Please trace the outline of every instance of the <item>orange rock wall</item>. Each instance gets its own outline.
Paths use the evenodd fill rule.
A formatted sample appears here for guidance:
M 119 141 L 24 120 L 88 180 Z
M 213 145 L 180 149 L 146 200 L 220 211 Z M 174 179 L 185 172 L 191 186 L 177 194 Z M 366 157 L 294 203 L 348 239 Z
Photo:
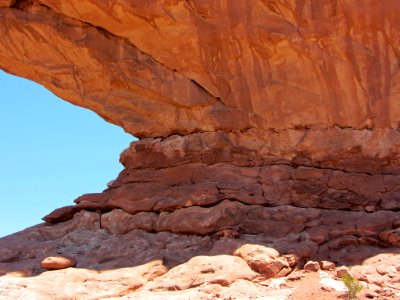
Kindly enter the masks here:
M 26 1 L 0 1 L 0 7 L 13 6 L 0 9 L 0 66 L 7 71 L 37 81 L 68 101 L 93 110 L 109 121 L 140 137 L 165 136 L 175 133 L 256 128 L 280 130 L 291 128 L 323 128 L 333 126 L 357 128 L 398 128 L 400 117 L 400 77 L 399 73 L 400 45 L 400 2 L 396 0 L 334 0 L 312 1 L 279 0 L 161 1 L 34 0 Z
M 270 295 L 260 278 L 284 277 L 311 259 L 328 260 L 339 265 L 359 263 L 378 253 L 387 253 L 359 271 L 355 278 L 368 282 L 375 298 L 398 295 L 400 278 L 399 257 L 388 253 L 398 253 L 400 240 L 400 0 L 45 0 L 0 0 L 0 69 L 38 82 L 65 100 L 93 111 L 141 139 L 122 152 L 120 160 L 125 168 L 103 192 L 82 195 L 70 206 L 57 209 L 43 218 L 46 222 L 0 240 L 0 277 L 5 274 L 39 275 L 39 264 L 48 256 L 62 256 L 76 263 L 77 268 L 14 280 L 0 280 L 0 293 L 11 299 L 27 298 L 31 290 L 41 299 L 53 298 L 54 294 L 79 299 L 86 296 L 148 299 L 158 292 L 161 299 L 185 294 L 194 299 L 245 299 L 244 295 Z M 297 281 L 304 299 L 304 283 Z M 314 284 L 311 298 L 316 297 Z
M 340 233 L 340 239 L 351 234 L 358 244 L 398 245 L 391 232 L 400 226 L 397 222 L 400 206 L 400 18 L 400 2 L 396 0 L 240 0 L 110 1 L 88 0 L 0 0 L 0 67 L 9 72 L 39 82 L 65 100 L 90 109 L 141 139 L 130 146 L 120 157 L 125 169 L 104 193 L 84 195 L 76 200 L 76 205 L 59 209 L 44 218 L 49 223 L 58 223 L 72 218 L 81 210 L 95 211 L 103 215 L 108 213 L 109 231 L 125 232 L 133 227 L 152 231 L 208 235 L 231 229 L 239 233 L 285 236 L 290 228 L 318 236 L 313 241 L 321 247 L 338 236 L 327 236 L 327 225 L 341 229 L 339 223 L 319 224 L 312 212 L 332 214 L 348 220 L 354 231 Z M 373 224 L 360 232 L 354 216 L 362 220 L 369 216 Z M 129 225 L 117 230 L 122 209 Z M 292 219 L 292 211 L 305 215 L 304 219 Z M 359 237 L 374 237 L 373 241 L 358 241 Z M 279 223 L 284 230 L 271 232 Z

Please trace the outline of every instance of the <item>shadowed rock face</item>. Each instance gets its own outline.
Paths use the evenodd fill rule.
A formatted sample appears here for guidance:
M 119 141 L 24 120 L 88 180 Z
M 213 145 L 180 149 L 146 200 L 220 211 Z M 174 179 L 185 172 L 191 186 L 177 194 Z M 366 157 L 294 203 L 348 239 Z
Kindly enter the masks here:
M 134 235 L 144 229 L 147 239 L 167 231 L 171 236 L 184 235 L 200 240 L 209 236 L 239 237 L 255 242 L 258 238 L 285 253 L 295 253 L 299 258 L 318 257 L 341 262 L 352 262 L 379 252 L 385 247 L 398 247 L 400 243 L 400 131 L 400 4 L 398 0 L 329 1 L 237 0 L 146 1 L 50 0 L 14 1 L 0 0 L 0 67 L 9 72 L 39 82 L 65 100 L 94 111 L 108 121 L 118 125 L 142 140 L 133 143 L 120 156 L 125 169 L 103 193 L 84 195 L 75 200 L 76 205 L 59 209 L 44 218 L 48 224 L 28 232 L 40 241 L 55 240 L 52 251 L 70 225 L 77 231 L 87 229 L 78 216 L 94 214 L 96 219 L 96 230 L 103 235 Z M 90 264 L 91 254 L 82 250 L 83 266 L 102 264 L 102 252 Z M 31 257 L 27 253 L 5 260 L 4 270 L 16 269 L 8 264 Z M 211 253 L 209 244 L 197 254 Z

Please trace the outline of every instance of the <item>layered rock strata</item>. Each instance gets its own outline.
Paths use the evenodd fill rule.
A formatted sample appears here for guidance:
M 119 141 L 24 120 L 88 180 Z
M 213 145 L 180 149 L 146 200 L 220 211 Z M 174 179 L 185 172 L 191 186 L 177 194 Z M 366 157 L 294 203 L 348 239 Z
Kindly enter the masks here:
M 76 205 L 58 209 L 43 219 L 50 223 L 56 223 L 70 219 L 80 210 L 101 212 L 101 227 L 115 234 L 124 234 L 132 230 L 141 229 L 150 232 L 166 232 L 204 236 L 216 234 L 247 234 L 269 236 L 270 241 L 290 239 L 279 249 L 296 253 L 302 257 L 323 256 L 347 246 L 357 247 L 367 245 L 382 247 L 399 245 L 398 234 L 400 211 L 400 171 L 398 164 L 400 133 L 396 130 L 356 130 L 333 127 L 323 131 L 317 130 L 290 130 L 276 133 L 253 130 L 226 133 L 222 131 L 181 136 L 176 135 L 163 139 L 147 139 L 133 143 L 120 156 L 125 169 L 117 179 L 109 184 L 109 188 L 102 193 L 84 195 L 75 200 Z M 352 260 L 343 253 L 343 257 L 334 257 L 336 261 Z M 303 254 L 302 244 L 307 246 Z
M 398 183 L 399 141 L 398 131 L 400 116 L 399 100 L 399 2 L 395 0 L 350 3 L 344 0 L 315 2 L 311 1 L 156 1 L 150 2 L 100 1 L 4 0 L 0 2 L 0 67 L 6 71 L 37 81 L 65 100 L 90 109 L 142 139 L 123 154 L 122 161 L 126 169 L 108 190 L 98 195 L 88 195 L 78 199 L 75 207 L 61 210 L 45 218 L 50 222 L 65 220 L 81 209 L 108 211 L 118 207 L 131 214 L 146 213 L 146 218 L 156 220 L 149 230 L 208 234 L 227 226 L 250 230 L 250 225 L 242 225 L 246 210 L 257 204 L 265 212 L 275 207 L 312 208 L 324 211 L 329 209 L 373 214 L 377 210 L 396 211 L 399 207 Z M 193 212 L 207 214 L 215 207 L 228 206 L 242 213 L 235 214 L 239 220 L 190 229 L 172 226 L 170 220 Z
M 305 260 L 315 255 L 319 244 L 309 239 L 305 233 L 291 232 L 284 237 L 276 238 L 269 234 L 233 234 L 232 230 L 204 236 L 189 234 L 177 234 L 169 232 L 149 232 L 139 229 L 126 229 L 132 222 L 132 216 L 118 209 L 105 214 L 82 210 L 74 215 L 71 220 L 54 224 L 41 224 L 0 240 L 0 293 L 7 299 L 73 299 L 77 298 L 104 299 L 240 299 L 296 299 L 307 296 L 317 299 L 341 299 L 340 294 L 333 292 L 322 292 L 320 288 L 327 289 L 321 279 L 340 285 L 339 273 L 348 272 L 363 282 L 363 299 L 374 297 L 397 300 L 400 293 L 400 256 L 397 248 L 368 245 L 361 238 L 357 239 L 348 235 L 324 244 L 331 249 L 326 253 L 319 251 L 320 258 L 360 265 L 349 268 L 343 267 L 335 268 L 335 263 L 320 261 L 321 268 L 326 271 L 317 276 L 301 270 Z M 42 269 L 40 264 L 55 256 L 73 259 L 77 267 L 53 271 Z M 374 233 L 380 226 L 370 217 L 370 228 Z M 346 226 L 351 221 L 345 213 L 341 218 Z M 364 240 L 375 240 L 370 233 Z M 306 266 L 319 263 L 309 261 Z M 347 228 L 341 227 L 342 233 Z
M 178 265 L 197 255 L 231 254 L 244 244 L 249 243 L 273 247 L 283 255 L 270 263 L 280 268 L 274 275 L 285 276 L 308 258 L 328 259 L 338 263 L 354 263 L 380 252 L 396 252 L 400 243 L 400 107 L 399 103 L 400 85 L 400 2 L 396 0 L 375 1 L 247 0 L 101 1 L 91 0 L 0 0 L 0 69 L 38 82 L 66 101 L 92 110 L 109 122 L 140 138 L 121 154 L 121 161 L 125 168 L 104 192 L 84 195 L 75 200 L 76 205 L 59 209 L 44 218 L 47 223 L 0 240 L 0 269 L 2 273 L 23 270 L 28 274 L 37 274 L 40 262 L 48 256 L 76 258 L 78 267 L 97 269 L 125 267 L 160 259 L 169 267 Z M 260 292 L 250 282 L 255 276 L 238 257 L 220 257 L 229 263 L 218 265 L 218 259 L 204 258 L 187 261 L 188 268 L 197 270 L 185 286 L 169 286 L 162 277 L 167 270 L 159 263 L 133 270 L 139 279 L 121 277 L 120 284 L 130 286 L 127 290 L 118 285 L 118 296 L 143 287 L 145 299 L 147 282 L 159 276 L 162 287 L 150 283 L 154 289 L 190 288 L 202 281 L 212 282 L 221 273 L 208 265 L 216 264 L 223 269 L 233 263 L 244 270 L 241 276 L 227 267 L 228 277 L 219 277 L 215 284 Z M 82 275 L 79 270 L 73 277 L 94 287 L 96 280 L 108 281 L 111 275 Z M 377 282 L 398 280 L 397 269 L 381 276 Z M 176 281 L 186 268 L 170 269 Z M 5 284 L 22 286 L 26 283 L 16 280 Z M 204 292 L 203 286 L 197 290 L 197 296 Z M 12 290 L 7 296 L 16 298 Z M 290 257 L 296 260 L 292 267 Z M 97 298 L 113 296 L 102 294 Z

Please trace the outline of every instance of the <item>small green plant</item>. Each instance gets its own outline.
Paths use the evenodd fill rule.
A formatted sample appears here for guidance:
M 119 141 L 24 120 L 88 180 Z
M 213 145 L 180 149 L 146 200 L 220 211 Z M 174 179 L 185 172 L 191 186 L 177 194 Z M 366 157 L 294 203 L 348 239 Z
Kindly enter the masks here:
M 342 281 L 348 290 L 348 295 L 350 300 L 354 300 L 357 299 L 357 294 L 362 290 L 362 286 L 360 282 L 349 274 L 343 274 L 341 278 Z

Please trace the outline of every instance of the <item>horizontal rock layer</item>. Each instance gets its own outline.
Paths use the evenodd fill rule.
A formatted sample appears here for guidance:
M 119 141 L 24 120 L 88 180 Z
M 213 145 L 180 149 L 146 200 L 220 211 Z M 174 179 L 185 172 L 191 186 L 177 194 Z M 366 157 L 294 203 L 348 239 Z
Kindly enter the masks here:
M 341 246 L 366 244 L 384 246 L 397 246 L 397 228 L 400 224 L 397 220 L 400 216 L 400 171 L 397 163 L 398 143 L 381 143 L 389 137 L 393 142 L 400 137 L 398 130 L 353 130 L 334 127 L 324 130 L 293 130 L 276 133 L 259 131 L 202 133 L 180 136 L 176 135 L 165 139 L 147 139 L 133 143 L 121 154 L 121 161 L 126 168 L 117 179 L 109 184 L 109 188 L 102 193 L 84 195 L 75 200 L 76 205 L 58 209 L 44 218 L 47 222 L 56 223 L 70 219 L 80 210 L 96 211 L 101 213 L 101 227 L 115 234 L 123 234 L 140 228 L 149 232 L 169 232 L 183 234 L 205 235 L 220 234 L 225 235 L 260 234 L 272 240 L 286 238 L 292 234 L 296 236 L 293 245 L 303 242 L 312 242 L 314 254 L 320 250 L 326 252 Z M 329 147 L 335 137 L 335 147 Z
M 292 232 L 284 237 L 276 238 L 267 234 L 241 234 L 233 236 L 226 231 L 222 234 L 204 236 L 179 234 L 167 232 L 149 233 L 145 231 L 131 228 L 126 233 L 118 232 L 118 228 L 126 228 L 126 220 L 138 218 L 118 209 L 101 215 L 96 212 L 80 211 L 70 220 L 54 225 L 42 224 L 0 239 L 0 276 L 0 293 L 8 299 L 29 298 L 51 299 L 55 297 L 76 298 L 150 299 L 163 299 L 177 297 L 184 299 L 256 299 L 260 295 L 275 299 L 284 291 L 304 296 L 304 285 L 310 283 L 310 279 L 302 281 L 303 277 L 307 278 L 309 273 L 298 271 L 309 258 L 322 259 L 321 266 L 325 271 L 328 264 L 325 259 L 333 260 L 338 264 L 344 263 L 353 264 L 372 256 L 360 266 L 352 267 L 351 273 L 368 284 L 369 288 L 387 297 L 389 292 L 394 295 L 399 291 L 400 265 L 400 255 L 386 252 L 396 252 L 397 248 L 381 248 L 379 244 L 371 245 L 372 237 L 357 238 L 350 233 L 342 237 L 320 245 L 311 239 L 307 229 L 300 233 Z M 50 256 L 68 257 L 77 261 L 76 267 L 48 272 L 39 263 Z M 299 282 L 298 288 L 277 290 L 277 286 L 290 279 Z M 338 221 L 336 215 L 324 219 L 327 225 Z M 359 228 L 364 228 L 373 220 L 369 218 Z M 341 215 L 340 219 L 346 224 L 351 219 Z M 345 269 L 341 267 L 336 270 L 330 271 L 331 275 Z M 267 281 L 272 277 L 284 277 L 277 280 Z M 311 296 L 315 296 L 315 287 Z
M 400 142 L 398 97 L 399 93 L 399 20 L 396 12 L 400 10 L 399 1 L 372 2 L 351 5 L 346 1 L 234 1 L 154 1 L 151 6 L 142 2 L 110 1 L 106 3 L 95 1 L 18 0 L 0 2 L 0 66 L 6 71 L 37 81 L 67 101 L 93 110 L 108 120 L 143 139 L 133 144 L 120 156 L 125 169 L 104 193 L 85 195 L 77 199 L 75 206 L 58 209 L 44 219 L 51 223 L 69 220 L 80 210 L 100 211 L 105 224 L 112 221 L 112 210 L 120 209 L 131 215 L 138 215 L 126 229 L 139 227 L 151 231 L 166 231 L 205 235 L 229 228 L 245 233 L 267 230 L 269 220 L 279 221 L 279 211 L 283 211 L 286 228 L 293 228 L 292 211 L 307 218 L 297 222 L 304 226 L 330 210 L 352 217 L 354 225 L 362 215 L 388 214 L 385 225 L 375 230 L 375 236 L 386 230 L 396 229 L 391 219 L 400 208 L 399 169 Z
M 68 271 L 63 275 L 72 279 L 61 294 L 68 298 L 70 290 L 81 288 L 85 297 L 104 280 L 106 290 L 117 290 L 118 297 L 140 288 L 144 299 L 152 292 L 191 288 L 209 283 L 240 290 L 252 289 L 259 294 L 262 289 L 244 281 L 253 280 L 256 275 L 246 264 L 264 275 L 270 272 L 284 276 L 292 271 L 292 260 L 314 258 L 329 259 L 338 263 L 354 263 L 380 252 L 396 252 L 400 243 L 400 101 L 400 25 L 398 0 L 373 1 L 251 0 L 132 1 L 64 0 L 0 0 L 0 69 L 36 81 L 67 101 L 89 109 L 141 139 L 122 153 L 121 162 L 126 168 L 103 193 L 84 195 L 75 200 L 76 205 L 59 209 L 44 218 L 48 222 L 0 240 L 0 274 L 21 270 L 29 275 L 40 274 L 39 263 L 48 256 L 76 258 L 78 267 L 98 270 L 154 263 L 127 270 L 136 274 L 136 279 L 123 275 L 117 283 L 109 278 L 122 275 L 116 271 L 102 274 Z M 245 243 L 270 246 L 289 256 L 277 257 L 268 267 L 238 250 L 242 258 L 228 256 L 191 258 L 197 255 L 231 254 Z M 24 287 L 25 282 L 12 279 L 2 285 Z M 171 267 L 189 261 L 168 271 L 158 260 Z M 12 298 L 21 297 L 12 291 L 6 294 Z M 388 275 L 378 280 L 398 280 Z M 49 297 L 46 287 L 40 294 Z M 100 293 L 98 297 L 115 295 Z
M 153 221 L 145 222 L 142 214 L 131 215 L 121 210 L 114 210 L 108 213 L 100 214 L 96 212 L 80 211 L 70 220 L 53 225 L 42 224 L 25 231 L 0 239 L 0 271 L 6 273 L 21 269 L 32 275 L 39 271 L 40 263 L 45 257 L 61 255 L 76 259 L 78 267 L 102 270 L 137 265 L 161 258 L 167 266 L 175 266 L 197 255 L 231 254 L 243 244 L 257 244 L 272 247 L 282 254 L 294 254 L 301 260 L 312 258 L 327 259 L 340 264 L 350 264 L 359 263 L 364 259 L 383 252 L 397 252 L 400 233 L 399 213 L 391 212 L 378 212 L 370 214 L 338 211 L 323 211 L 285 207 L 277 209 L 261 209 L 254 206 L 252 211 L 244 210 L 249 217 L 241 220 L 246 229 L 242 231 L 240 227 L 228 226 L 216 233 L 205 236 L 191 234 L 200 233 L 196 229 L 190 230 L 185 229 L 189 234 L 167 232 L 168 228 L 162 232 L 146 232 Z M 238 220 L 237 211 L 244 207 L 236 202 L 219 204 L 213 211 L 207 211 L 212 220 L 217 213 L 222 220 L 222 225 L 229 218 L 234 222 Z M 190 226 L 204 228 L 206 214 L 187 214 L 194 219 Z M 181 216 L 182 228 L 191 221 Z M 174 227 L 179 223 L 179 218 L 175 218 Z M 203 222 L 197 225 L 200 215 Z M 141 219 L 143 224 L 134 223 Z

